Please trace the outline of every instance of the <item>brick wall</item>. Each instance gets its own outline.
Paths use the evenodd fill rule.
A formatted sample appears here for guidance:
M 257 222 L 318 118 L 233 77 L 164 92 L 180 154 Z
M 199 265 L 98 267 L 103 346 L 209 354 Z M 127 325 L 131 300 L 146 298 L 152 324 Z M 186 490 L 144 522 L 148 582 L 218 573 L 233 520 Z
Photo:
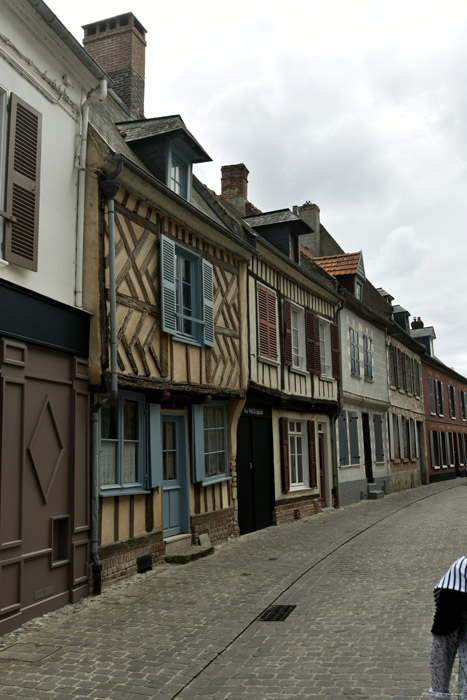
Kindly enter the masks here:
M 302 499 L 290 499 L 276 502 L 273 512 L 273 522 L 278 525 L 282 524 L 306 517 L 314 515 L 322 511 L 322 502 L 320 498 L 316 496 L 317 497 Z
M 192 515 L 191 522 L 193 541 L 197 545 L 199 536 L 198 535 L 208 533 L 212 545 L 227 541 L 229 538 L 238 536 L 238 529 L 235 520 L 233 507 L 193 516 Z

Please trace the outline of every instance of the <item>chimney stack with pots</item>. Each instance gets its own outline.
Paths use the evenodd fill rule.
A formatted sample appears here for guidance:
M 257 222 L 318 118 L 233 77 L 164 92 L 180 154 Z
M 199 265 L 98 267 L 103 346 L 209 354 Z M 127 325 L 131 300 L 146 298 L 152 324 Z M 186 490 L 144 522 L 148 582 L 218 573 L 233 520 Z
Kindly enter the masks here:
M 248 176 L 249 172 L 244 164 L 222 166 L 221 171 L 221 195 L 224 200 L 230 204 L 240 213 L 243 218 L 246 214 L 248 182 Z
M 146 30 L 131 12 L 121 15 L 83 26 L 84 33 L 83 46 L 112 80 L 114 90 L 118 96 L 128 108 L 133 118 L 144 119 L 145 66 Z
M 414 330 L 422 329 L 424 328 L 424 324 L 420 317 L 415 317 L 411 324 L 411 328 Z

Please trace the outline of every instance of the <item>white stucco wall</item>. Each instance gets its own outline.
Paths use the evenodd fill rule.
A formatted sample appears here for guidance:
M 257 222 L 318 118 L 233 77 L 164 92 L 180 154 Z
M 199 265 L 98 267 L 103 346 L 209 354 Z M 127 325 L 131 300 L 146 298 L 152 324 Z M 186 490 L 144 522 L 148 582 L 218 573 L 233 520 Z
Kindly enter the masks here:
M 70 305 L 74 305 L 77 196 L 78 170 L 76 166 L 76 156 L 79 146 L 80 106 L 90 88 L 95 87 L 97 82 L 66 48 L 24 0 L 14 3 L 15 10 L 2 2 L 2 34 L 7 37 L 11 45 L 0 39 L 0 84 L 3 89 L 16 94 L 42 114 L 41 172 L 39 214 L 38 272 L 32 272 L 11 264 L 0 267 L 0 278 L 4 279 Z M 1 189 L 3 198 L 5 181 L 2 176 Z M 60 99 L 60 91 L 67 92 Z

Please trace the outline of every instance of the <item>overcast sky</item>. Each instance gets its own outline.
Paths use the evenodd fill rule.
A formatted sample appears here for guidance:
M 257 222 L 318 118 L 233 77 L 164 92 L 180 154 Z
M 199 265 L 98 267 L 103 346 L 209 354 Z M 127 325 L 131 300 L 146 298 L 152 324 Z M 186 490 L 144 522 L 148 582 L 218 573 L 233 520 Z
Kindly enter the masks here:
M 408 311 L 436 329 L 435 353 L 444 363 L 467 376 L 467 285 L 465 276 L 467 177 L 466 163 L 467 109 L 467 2 L 463 0 L 242 0 L 179 0 L 171 2 L 140 0 L 81 0 L 75 3 L 46 0 L 48 5 L 77 39 L 82 40 L 81 25 L 132 11 L 147 31 L 145 116 L 179 115 L 213 160 L 194 171 L 209 187 L 220 192 L 220 166 L 243 162 L 249 170 L 249 200 L 265 212 L 311 201 L 320 206 L 322 223 L 347 252 L 362 250 L 368 279 L 377 287 L 383 287 Z

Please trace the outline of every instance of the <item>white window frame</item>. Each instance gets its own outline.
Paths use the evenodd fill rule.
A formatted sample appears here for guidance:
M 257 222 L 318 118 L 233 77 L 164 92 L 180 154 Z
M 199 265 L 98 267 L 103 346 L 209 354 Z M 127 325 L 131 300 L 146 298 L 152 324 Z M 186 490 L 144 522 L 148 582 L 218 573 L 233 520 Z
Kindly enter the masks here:
M 292 353 L 292 369 L 306 372 L 306 348 L 305 325 L 305 313 L 304 308 L 291 303 L 290 305 L 291 311 L 291 331 Z M 294 315 L 296 323 L 294 325 Z
M 327 378 L 333 378 L 332 365 L 332 357 L 331 340 L 330 323 L 319 317 L 319 336 L 320 360 L 321 376 Z
M 350 327 L 350 347 L 351 369 L 351 374 L 356 377 L 360 377 L 360 364 L 359 333 L 354 329 Z
M 366 335 L 363 335 L 364 366 L 364 379 L 368 381 L 373 381 L 373 342 L 372 338 Z
M 307 422 L 302 420 L 289 420 L 288 425 L 289 470 L 290 478 L 290 491 L 295 491 L 309 488 L 309 464 L 308 445 Z M 298 481 L 297 477 L 298 471 L 298 459 L 302 460 L 301 461 L 302 480 Z

